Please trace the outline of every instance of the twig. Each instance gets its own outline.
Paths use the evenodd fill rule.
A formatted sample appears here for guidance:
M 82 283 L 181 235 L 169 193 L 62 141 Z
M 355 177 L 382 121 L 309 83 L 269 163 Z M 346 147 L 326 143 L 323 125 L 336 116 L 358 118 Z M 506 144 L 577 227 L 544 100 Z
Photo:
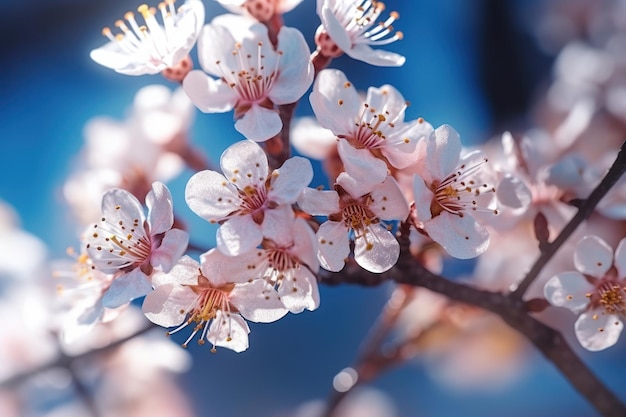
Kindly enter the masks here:
M 587 199 L 580 202 L 577 213 L 563 229 L 559 235 L 553 242 L 542 245 L 542 250 L 540 255 L 531 269 L 510 296 L 513 300 L 520 300 L 545 266 L 581 223 L 591 215 L 599 202 L 619 179 L 626 170 L 626 142 L 624 142 L 621 147 L 615 161 L 605 176 L 600 183 L 591 193 Z

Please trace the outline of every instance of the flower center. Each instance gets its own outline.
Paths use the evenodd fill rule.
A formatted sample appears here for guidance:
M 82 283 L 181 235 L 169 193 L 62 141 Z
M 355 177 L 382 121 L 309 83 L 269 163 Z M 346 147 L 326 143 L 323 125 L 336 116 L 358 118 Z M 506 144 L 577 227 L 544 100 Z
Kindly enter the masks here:
M 222 69 L 222 77 L 235 92 L 241 101 L 236 106 L 241 110 L 245 110 L 245 107 L 255 103 L 269 106 L 267 95 L 271 88 L 274 81 L 278 75 L 278 65 L 283 51 L 269 52 L 276 55 L 275 65 L 273 69 L 267 69 L 264 62 L 266 57 L 263 52 L 263 43 L 258 41 L 256 54 L 246 51 L 240 43 L 236 43 L 232 53 L 237 62 L 237 70 L 228 70 L 221 67 L 221 61 L 215 62 Z
M 140 26 L 137 22 L 133 12 L 127 12 L 124 17 L 128 24 L 121 19 L 116 21 L 115 26 L 122 32 L 114 35 L 109 27 L 105 27 L 101 33 L 113 42 L 117 42 L 118 46 L 125 52 L 131 54 L 143 54 L 152 64 L 157 65 L 161 64 L 165 56 L 170 52 L 170 44 L 175 37 L 175 30 L 176 10 L 174 6 L 175 0 L 167 0 L 158 5 L 164 26 L 160 25 L 155 16 L 157 12 L 155 7 L 151 8 L 145 4 L 140 5 L 137 10 L 143 17 L 145 24 Z
M 185 349 L 191 340 L 199 333 L 201 334 L 197 344 L 204 345 L 211 321 L 217 317 L 217 312 L 222 310 L 228 317 L 233 309 L 230 304 L 228 298 L 230 293 L 236 284 L 228 284 L 218 287 L 213 287 L 207 278 L 200 273 L 197 285 L 187 285 L 197 296 L 189 308 L 180 310 L 181 313 L 187 313 L 188 317 L 180 326 L 172 331 L 167 332 L 168 335 L 174 334 L 192 324 L 194 325 L 192 332 L 182 345 Z M 220 322 L 218 326 L 226 325 L 230 326 L 230 319 L 226 322 Z M 214 344 L 211 350 L 213 352 L 217 351 Z M 227 341 L 231 340 L 229 335 Z
M 626 289 L 614 282 L 604 282 L 598 289 L 599 300 L 598 301 L 599 305 L 603 306 L 607 314 L 624 314 L 626 311 Z
M 267 206 L 267 189 L 264 187 L 256 187 L 248 184 L 243 190 L 239 190 L 239 196 L 241 199 L 241 205 L 237 213 L 241 215 L 245 215 L 250 214 L 255 222 L 260 225 L 263 221 L 264 215 L 263 209 Z
M 336 2 L 334 13 L 348 33 L 351 39 L 353 44 L 360 43 L 366 43 L 370 45 L 385 45 L 394 42 L 403 38 L 403 33 L 399 31 L 394 31 L 392 24 L 395 20 L 399 19 L 399 14 L 395 11 L 390 13 L 390 15 L 385 21 L 377 22 L 377 21 L 385 7 L 383 2 L 371 0 L 363 0 L 354 2 Z
M 87 236 L 87 243 L 86 248 L 92 250 L 96 250 L 96 256 L 92 256 L 92 262 L 100 269 L 104 272 L 126 271 L 144 264 L 150 258 L 153 242 L 146 232 L 145 227 L 139 224 L 139 219 L 135 219 L 129 224 L 120 219 L 117 223 L 107 221 L 106 217 L 102 217 L 100 224 L 95 224 L 91 235 Z M 116 206 L 116 210 L 121 210 L 122 206 Z
M 474 176 L 488 160 L 486 158 L 481 161 L 473 165 L 469 166 L 462 164 L 451 174 L 446 177 L 440 182 L 434 181 L 431 185 L 431 189 L 434 195 L 430 208 L 432 217 L 439 215 L 444 211 L 463 217 L 465 212 L 469 210 L 474 211 L 489 212 L 498 215 L 498 211 L 487 207 L 481 200 L 481 196 L 488 193 L 494 193 L 496 188 L 485 183 L 478 184 L 473 178 Z

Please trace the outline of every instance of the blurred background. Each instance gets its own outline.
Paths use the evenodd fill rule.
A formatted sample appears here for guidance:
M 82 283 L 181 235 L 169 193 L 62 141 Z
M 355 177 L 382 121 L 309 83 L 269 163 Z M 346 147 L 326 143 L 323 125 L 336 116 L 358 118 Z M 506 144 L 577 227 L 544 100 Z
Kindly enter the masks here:
M 175 88 L 159 75 L 136 77 L 120 75 L 89 60 L 89 51 L 105 43 L 101 30 L 138 5 L 127 0 L 4 0 L 0 17 L 0 60 L 0 199 L 12 207 L 19 218 L 19 228 L 43 241 L 47 254 L 36 243 L 14 246 L 17 237 L 2 229 L 0 264 L 5 259 L 29 263 L 66 257 L 66 248 L 79 246 L 74 214 L 63 199 L 63 184 L 80 163 L 79 154 L 85 140 L 84 127 L 92 117 L 105 116 L 124 121 L 138 88 L 155 83 Z M 623 10 L 622 2 L 593 0 L 424 0 L 412 2 L 389 0 L 386 9 L 400 12 L 396 28 L 404 32 L 404 39 L 387 48 L 407 56 L 407 63 L 401 68 L 375 68 L 342 56 L 331 65 L 342 70 L 359 89 L 391 83 L 411 102 L 406 118 L 423 117 L 436 127 L 446 122 L 457 128 L 466 146 L 481 143 L 505 130 L 521 131 L 538 123 L 537 104 L 554 78 L 553 63 L 566 42 L 593 37 L 593 15 L 601 10 Z M 323 400 L 330 394 L 334 375 L 354 361 L 360 345 L 393 290 L 390 285 L 368 288 L 345 286 L 321 287 L 321 305 L 318 311 L 288 316 L 273 325 L 251 325 L 250 349 L 240 355 L 221 348 L 216 355 L 193 343 L 188 350 L 190 359 L 168 349 L 145 367 L 161 367 L 176 374 L 173 384 L 149 389 L 131 400 L 138 403 L 167 398 L 172 407 L 147 411 L 147 415 L 184 415 L 211 416 L 274 416 L 315 415 L 315 400 Z M 353 415 L 410 416 L 592 416 L 595 411 L 572 389 L 564 378 L 531 347 L 521 346 L 510 361 L 515 364 L 502 375 L 491 369 L 483 375 L 465 375 L 464 362 L 477 360 L 472 356 L 459 356 L 442 372 L 427 358 L 411 361 L 386 373 L 362 390 L 369 414 Z M 101 364 L 80 377 L 84 383 L 72 386 L 65 377 L 36 375 L 23 387 L 0 397 L 0 415 L 18 402 L 21 409 L 16 415 L 71 415 L 65 407 L 75 395 L 85 400 L 75 415 L 87 415 L 83 407 L 104 407 L 106 397 L 88 391 L 119 370 L 115 361 L 95 358 Z M 240 138 L 232 126 L 232 113 L 206 115 L 197 111 L 189 139 L 216 164 L 223 149 Z M 584 359 L 621 398 L 626 398 L 624 342 L 598 355 L 580 351 Z M 212 246 L 214 231 L 184 206 L 184 185 L 193 172 L 188 169 L 170 181 L 175 207 L 190 228 L 193 241 Z M 312 38 L 319 23 L 313 0 L 305 0 L 285 17 L 285 24 L 301 29 L 313 49 Z M 33 321 L 19 312 L 35 295 L 26 291 L 15 301 L 15 292 L 3 290 L 2 321 Z M 151 342 L 138 346 L 129 363 L 143 363 L 140 359 L 166 340 L 164 331 L 157 331 Z M 215 1 L 205 0 L 207 21 L 226 11 Z M 107 390 L 124 390 L 131 376 L 124 374 L 117 383 L 109 383 Z M 297 116 L 312 115 L 306 98 L 298 107 Z M 7 329 L 0 332 L 0 344 L 15 339 Z M 24 344 L 44 343 L 34 333 Z M 31 392 L 45 393 L 48 386 L 54 394 L 19 396 Z M 459 267 L 450 268 L 449 275 L 462 273 Z M 13 354 L 23 348 L 17 342 Z

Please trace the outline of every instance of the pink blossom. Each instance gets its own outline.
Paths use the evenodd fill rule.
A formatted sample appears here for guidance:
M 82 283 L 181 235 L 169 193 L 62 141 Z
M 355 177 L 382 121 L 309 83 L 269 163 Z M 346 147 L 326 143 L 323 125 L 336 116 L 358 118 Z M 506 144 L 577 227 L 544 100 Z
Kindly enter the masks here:
M 566 307 L 579 316 L 575 324 L 575 331 L 577 338 L 583 347 L 591 351 L 603 350 L 614 345 L 617 341 L 623 329 L 623 320 L 626 316 L 626 238 L 620 241 L 614 255 L 612 248 L 597 236 L 589 235 L 580 240 L 574 252 L 574 263 L 577 271 L 562 272 L 552 277 L 545 285 L 544 292 L 546 298 L 553 306 Z
M 248 281 L 242 276 L 228 274 L 223 270 L 233 260 L 214 249 L 201 256 L 201 264 L 185 255 L 169 273 L 156 273 L 153 278 L 155 290 L 146 296 L 143 305 L 144 314 L 153 322 L 164 327 L 179 326 L 168 334 L 173 334 L 191 325 L 192 333 L 184 343 L 184 348 L 200 332 L 199 344 L 204 344 L 206 340 L 213 344 L 213 352 L 216 346 L 226 347 L 240 353 L 248 348 L 248 335 L 250 331 L 245 319 L 257 322 L 273 322 L 284 316 L 287 312 L 274 289 L 263 280 Z
M 311 180 L 313 175 L 311 164 L 306 158 L 294 157 L 287 160 L 282 167 L 270 173 L 266 155 L 259 145 L 250 141 L 241 141 L 226 149 L 221 158 L 221 167 L 224 175 L 208 170 L 202 171 L 192 176 L 187 184 L 185 193 L 187 204 L 196 214 L 212 223 L 221 223 L 217 236 L 217 247 L 226 254 L 234 256 L 248 251 L 259 246 L 264 237 L 273 238 L 285 225 L 285 221 L 294 216 L 291 206 Z
M 205 72 L 218 78 L 215 79 L 198 70 L 190 72 L 183 84 L 185 91 L 196 106 L 203 112 L 224 112 L 235 109 L 235 129 L 251 140 L 264 141 L 278 134 L 282 128 L 282 122 L 274 106 L 296 102 L 308 89 L 313 79 L 313 67 L 310 61 L 310 51 L 302 34 L 295 28 L 282 27 L 279 33 L 277 46 L 274 50 L 269 39 L 266 26 L 241 16 L 229 15 L 217 16 L 210 24 L 205 26 L 198 42 L 199 56 L 200 62 Z
M 487 159 L 481 151 L 475 151 L 461 158 L 461 144 L 459 135 L 451 126 L 442 125 L 431 133 L 425 143 L 421 154 L 422 164 L 420 175 L 415 175 L 413 181 L 416 216 L 420 226 L 431 238 L 442 246 L 451 256 L 462 259 L 476 257 L 487 249 L 489 242 L 489 232 L 474 216 L 479 213 L 497 214 L 497 210 L 492 208 L 494 187 L 488 183 L 483 171 Z
M 174 219 L 173 215 L 171 194 L 165 185 L 156 181 L 145 199 L 149 214 L 146 219 L 142 205 L 133 195 L 123 189 L 112 189 L 104 195 L 102 201 L 102 217 L 100 222 L 94 225 L 86 237 L 86 250 L 95 268 L 107 274 L 116 274 L 115 278 L 103 298 L 103 305 L 112 309 L 146 294 L 152 289 L 149 278 L 155 268 L 168 272 L 187 248 L 188 234 L 184 231 L 172 228 Z
M 350 253 L 349 243 L 351 239 L 355 242 L 354 256 L 357 263 L 365 269 L 377 273 L 383 272 L 391 268 L 397 261 L 399 254 L 399 244 L 391 232 L 381 221 L 405 220 L 409 212 L 407 202 L 393 177 L 388 176 L 380 183 L 368 182 L 364 179 L 357 179 L 344 172 L 339 175 L 333 191 L 324 191 L 313 189 L 306 189 L 298 201 L 299 206 L 306 212 L 312 215 L 328 215 L 328 220 L 321 225 L 317 233 L 318 241 L 318 257 L 322 267 L 331 271 L 338 271 L 342 269 Z

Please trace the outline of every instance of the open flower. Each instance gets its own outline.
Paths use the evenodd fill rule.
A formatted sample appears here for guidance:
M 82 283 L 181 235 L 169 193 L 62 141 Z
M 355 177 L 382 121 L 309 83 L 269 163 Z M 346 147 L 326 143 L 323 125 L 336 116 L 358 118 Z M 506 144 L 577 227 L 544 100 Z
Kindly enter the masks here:
M 201 256 L 201 264 L 185 255 L 169 273 L 156 273 L 153 278 L 155 290 L 146 296 L 143 305 L 143 310 L 148 319 L 163 327 L 179 326 L 168 334 L 173 334 L 191 325 L 192 333 L 183 344 L 184 348 L 200 332 L 199 344 L 204 344 L 206 340 L 213 344 L 213 352 L 216 346 L 226 347 L 240 353 L 248 348 L 248 335 L 250 331 L 244 318 L 257 322 L 273 322 L 284 316 L 287 312 L 274 289 L 263 280 L 247 281 L 247 277 L 226 274 L 222 269 L 231 259 L 214 249 Z
M 317 11 L 322 23 L 316 35 L 316 42 L 323 55 L 332 57 L 339 56 L 343 52 L 355 59 L 377 66 L 400 66 L 404 64 L 406 58 L 395 53 L 378 49 L 372 49 L 371 46 L 383 46 L 403 38 L 402 32 L 394 31 L 392 23 L 399 18 L 398 12 L 391 12 L 389 17 L 384 21 L 377 21 L 385 7 L 384 3 L 380 1 L 360 0 L 317 0 Z
M 344 172 L 338 176 L 334 191 L 325 191 L 307 188 L 298 201 L 298 205 L 306 212 L 312 215 L 326 215 L 329 219 L 321 225 L 317 233 L 318 241 L 318 258 L 323 268 L 332 271 L 341 271 L 350 253 L 349 241 L 354 240 L 354 256 L 357 263 L 365 269 L 377 273 L 383 272 L 391 268 L 396 262 L 399 256 L 399 244 L 391 232 L 381 221 L 405 220 L 409 213 L 408 204 L 393 177 L 387 176 L 385 180 L 379 183 L 369 183 L 365 180 L 355 179 Z
M 122 20 L 115 21 L 115 26 L 120 30 L 116 36 L 108 26 L 101 32 L 111 41 L 102 47 L 92 50 L 90 55 L 93 60 L 120 73 L 130 75 L 156 74 L 168 68 L 175 68 L 180 64 L 183 73 L 180 78 L 190 70 L 192 65 L 188 55 L 195 43 L 204 22 L 204 7 L 201 0 L 188 0 L 177 11 L 174 5 L 175 0 L 167 0 L 158 5 L 163 24 L 159 23 L 156 17 L 157 10 L 144 4 L 140 5 L 137 9 L 145 21 L 145 25 L 139 25 L 134 16 L 134 12 L 128 12 L 123 16 L 127 23 Z
M 274 106 L 296 102 L 308 89 L 313 79 L 313 67 L 310 61 L 310 51 L 302 34 L 295 28 L 282 27 L 277 37 L 277 43 L 275 51 L 269 39 L 266 26 L 245 17 L 232 15 L 221 15 L 204 27 L 198 42 L 199 59 L 202 67 L 207 73 L 216 77 L 215 79 L 198 70 L 190 72 L 184 80 L 183 87 L 194 104 L 202 111 L 208 113 L 235 110 L 235 129 L 251 140 L 264 141 L 278 134 L 282 128 L 282 122 Z
M 423 119 L 405 122 L 404 117 L 407 104 L 400 92 L 390 85 L 369 88 L 364 101 L 356 89 L 341 70 L 327 69 L 319 73 L 310 96 L 311 105 L 320 124 L 334 133 L 341 141 L 345 141 L 354 149 L 367 149 L 370 154 L 362 154 L 359 159 L 365 158 L 370 159 L 378 158 L 388 161 L 391 166 L 400 169 L 410 165 L 414 160 L 413 152 L 419 139 L 429 134 L 432 129 Z M 346 146 L 339 145 L 339 150 L 342 160 L 348 159 Z
M 476 215 L 480 213 L 497 214 L 497 210 L 492 207 L 495 188 L 491 185 L 483 169 L 487 159 L 481 151 L 475 151 L 461 158 L 461 144 L 459 135 L 450 125 L 442 125 L 431 133 L 425 144 L 421 157 L 423 163 L 420 175 L 415 175 L 413 183 L 416 215 L 421 227 L 432 239 L 438 243 L 453 257 L 463 259 L 476 257 L 487 249 L 489 242 L 489 234 L 486 228 L 476 220 Z
M 142 205 L 131 193 L 121 189 L 112 189 L 104 195 L 102 201 L 102 217 L 100 222 L 94 225 L 86 237 L 86 252 L 91 259 L 95 268 L 106 274 L 115 274 L 113 281 L 103 297 L 103 305 L 112 309 L 146 294 L 152 289 L 149 278 L 155 268 L 168 272 L 183 254 L 187 247 L 188 235 L 185 231 L 173 228 L 173 215 L 171 194 L 165 185 L 156 181 L 145 199 L 149 214 L 146 219 Z
M 575 325 L 575 333 L 582 346 L 591 351 L 598 351 L 613 346 L 617 341 L 623 329 L 623 321 L 626 315 L 626 239 L 620 240 L 614 255 L 612 249 L 608 244 L 598 237 L 591 235 L 585 237 L 578 243 L 574 253 L 574 263 L 577 271 L 569 271 L 560 273 L 551 278 L 544 287 L 545 298 L 553 305 L 567 308 L 579 315 Z
M 291 157 L 278 169 L 270 173 L 266 153 L 255 143 L 247 140 L 236 143 L 225 150 L 220 161 L 224 175 L 209 170 L 201 171 L 192 176 L 187 184 L 185 193 L 187 204 L 196 214 L 212 223 L 222 224 L 217 233 L 217 246 L 224 254 L 235 256 L 257 247 L 265 237 L 272 238 L 284 228 L 287 220 L 293 217 L 292 205 L 312 179 L 313 171 L 309 161 L 301 157 Z

